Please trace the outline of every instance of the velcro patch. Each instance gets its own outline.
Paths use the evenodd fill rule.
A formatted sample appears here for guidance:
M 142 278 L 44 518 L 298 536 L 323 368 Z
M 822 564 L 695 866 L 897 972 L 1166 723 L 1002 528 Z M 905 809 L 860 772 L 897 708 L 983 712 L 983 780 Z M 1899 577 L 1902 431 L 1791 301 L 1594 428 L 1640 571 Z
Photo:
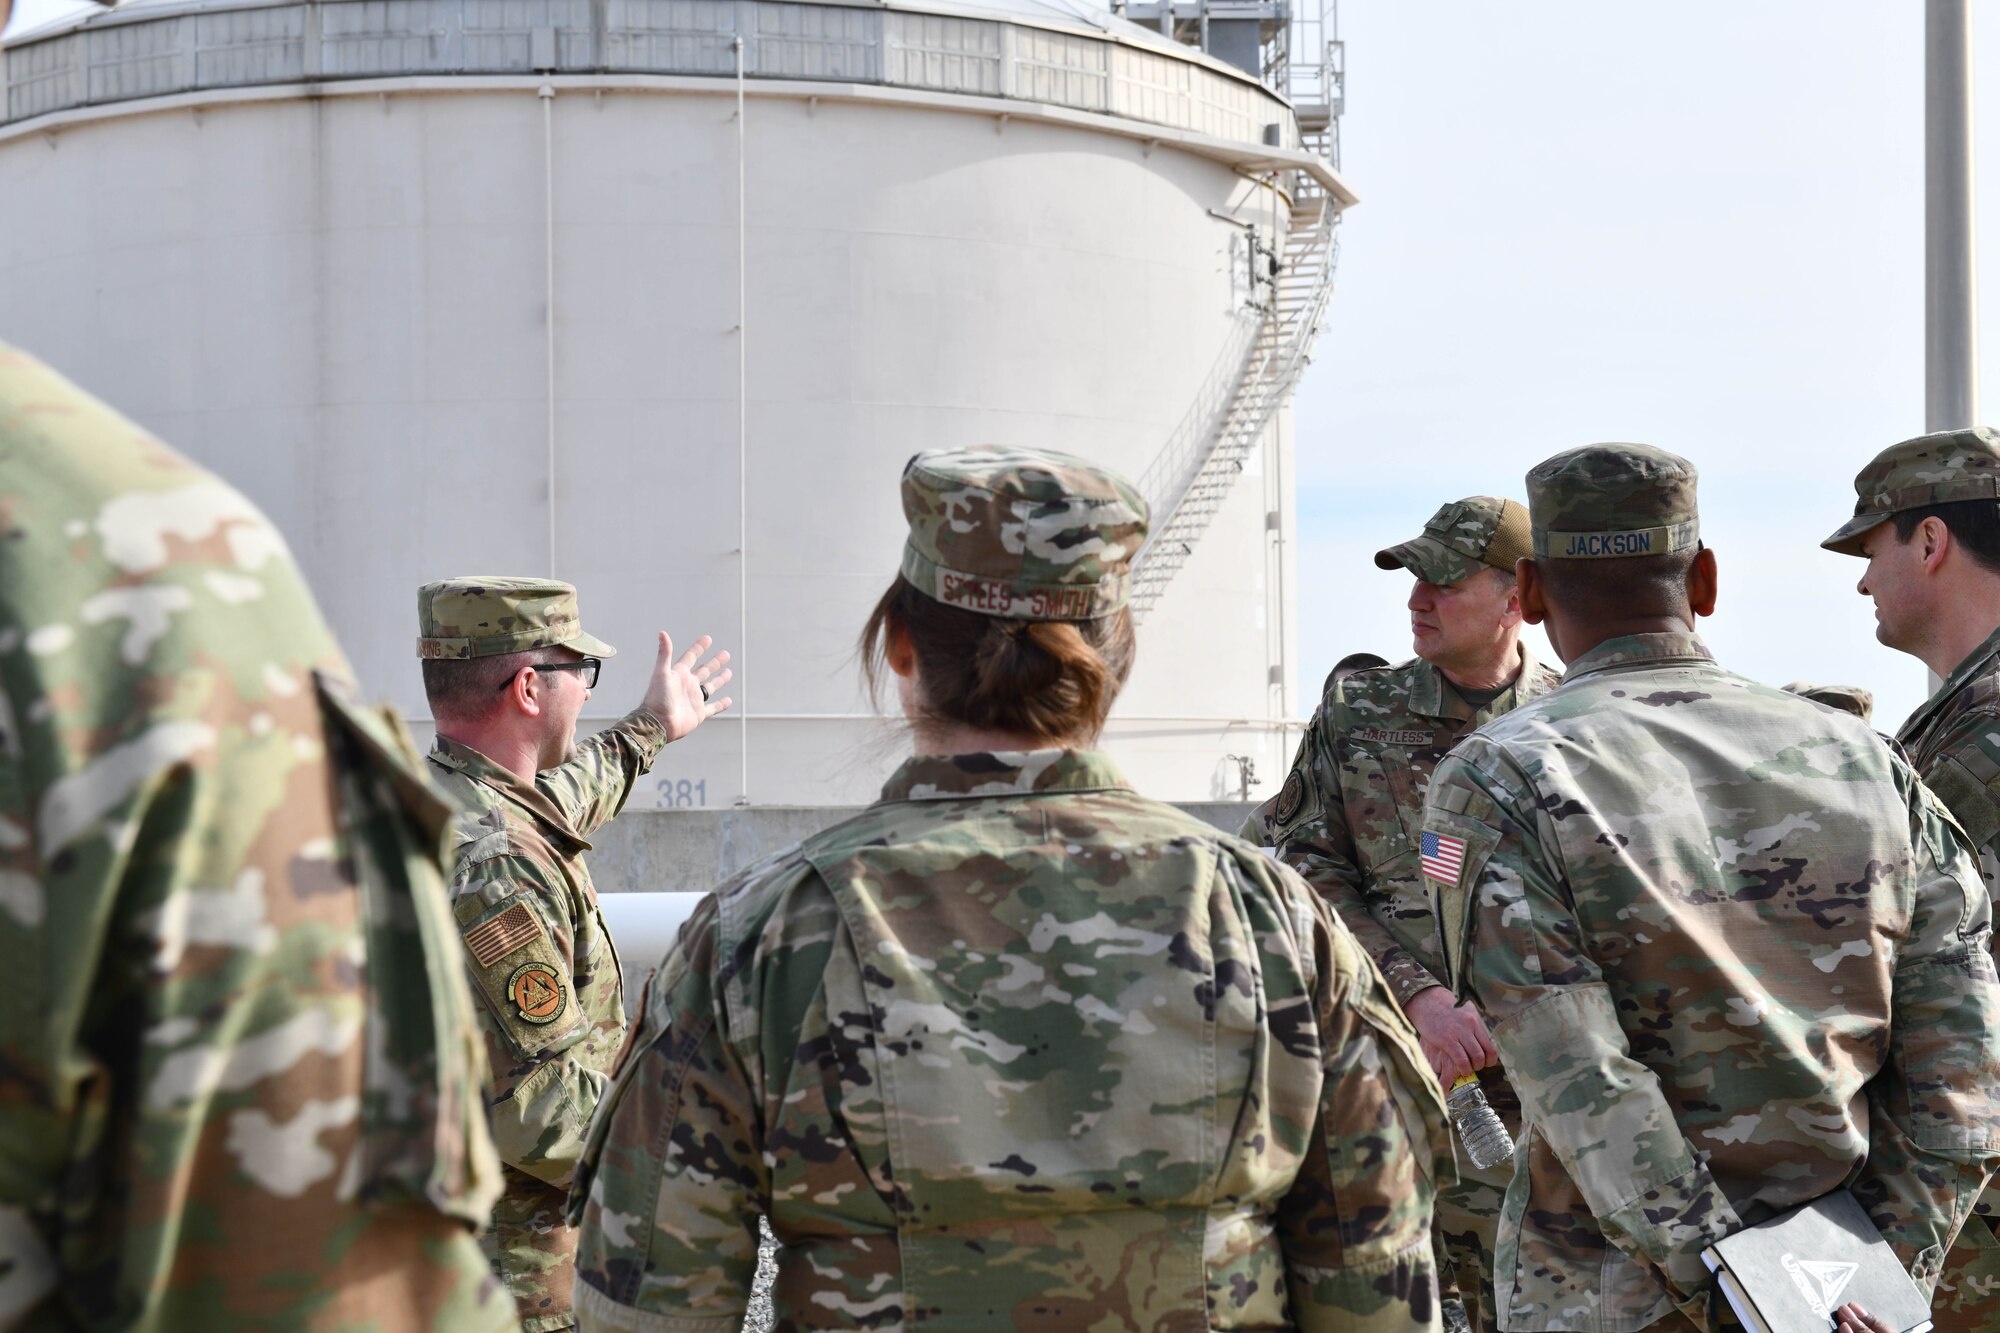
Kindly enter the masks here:
M 503 913 L 464 933 L 463 942 L 478 966 L 487 967 L 537 939 L 541 933 L 541 928 L 531 909 L 524 903 L 516 903 Z

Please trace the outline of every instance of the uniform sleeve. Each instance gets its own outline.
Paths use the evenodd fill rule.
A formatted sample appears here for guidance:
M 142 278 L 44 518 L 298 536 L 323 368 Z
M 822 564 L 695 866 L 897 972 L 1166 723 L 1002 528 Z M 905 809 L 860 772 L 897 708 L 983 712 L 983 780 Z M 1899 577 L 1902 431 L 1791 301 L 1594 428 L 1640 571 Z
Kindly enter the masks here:
M 586 1129 L 604 1087 L 605 1075 L 582 1062 L 592 1025 L 574 990 L 576 920 L 565 889 L 529 857 L 502 854 L 462 867 L 454 891 L 454 905 L 469 974 L 481 1002 L 477 1010 L 493 1076 L 488 1110 L 494 1140 L 503 1162 L 551 1185 L 567 1185 L 574 1171 Z
M 557 804 L 576 833 L 585 838 L 620 812 L 637 778 L 648 772 L 668 737 L 658 722 L 642 709 L 635 709 L 614 725 L 579 742 L 575 756 L 564 764 L 537 774 L 536 785 Z
M 1992 1091 L 2000 1086 L 2000 992 L 1990 951 L 1991 908 L 1965 841 L 1931 795 L 1898 763 L 1910 814 L 1915 866 L 1911 933 L 1897 955 L 1888 1064 L 1867 1087 L 1871 1105 L 1869 1156 L 1854 1191 L 1914 1276 L 1928 1286 L 1935 1279 L 1944 1249 L 1970 1212 L 1988 1173 L 2000 1164 L 2000 1106 Z
M 1369 1333 L 1442 1327 L 1431 1236 L 1436 1185 L 1451 1158 L 1442 1102 L 1415 1035 L 1355 939 L 1316 903 L 1317 997 L 1325 1076 L 1317 1118 L 1301 1171 L 1277 1212 L 1294 1324 L 1309 1333 Z
M 1302 738 L 1293 769 L 1278 799 L 1281 810 L 1289 806 L 1289 820 L 1281 815 L 1275 836 L 1279 858 L 1299 872 L 1331 905 L 1378 968 L 1397 1002 L 1404 1005 L 1419 992 L 1438 984 L 1438 980 L 1374 918 L 1363 890 L 1367 880 L 1348 820 L 1333 733 L 1326 709 L 1320 710 Z
M 1704 1327 L 1709 1274 L 1700 1252 L 1741 1225 L 1733 1207 L 1682 1135 L 1656 1075 L 1633 1055 L 1598 965 L 1580 945 L 1580 931 L 1562 869 L 1551 861 L 1531 812 L 1538 809 L 1527 780 L 1500 753 L 1474 739 L 1448 756 L 1433 779 L 1425 816 L 1425 836 L 1438 835 L 1442 854 L 1462 861 L 1455 883 L 1433 882 L 1448 971 L 1485 1011 L 1496 1048 L 1523 1102 L 1525 1117 L 1556 1155 L 1610 1241 L 1657 1271 L 1684 1312 Z
M 738 1333 L 757 1266 L 757 1219 L 768 1211 L 770 1182 L 762 1156 L 751 1077 L 730 1046 L 717 974 L 721 969 L 718 899 L 712 894 L 699 905 L 651 985 L 640 1027 L 626 1051 L 591 1131 L 586 1161 L 570 1199 L 571 1218 L 580 1225 L 575 1300 L 580 1329 L 688 1333 Z

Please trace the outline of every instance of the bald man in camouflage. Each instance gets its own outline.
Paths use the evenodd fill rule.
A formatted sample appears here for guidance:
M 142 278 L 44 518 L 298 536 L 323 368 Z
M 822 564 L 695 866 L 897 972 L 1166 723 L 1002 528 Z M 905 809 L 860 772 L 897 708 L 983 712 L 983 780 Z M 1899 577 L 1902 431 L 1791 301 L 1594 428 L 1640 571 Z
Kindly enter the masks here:
M 2000 1153 L 2000 985 L 1989 950 L 1991 915 L 1976 863 L 1958 827 L 1905 763 L 1862 720 L 1722 670 L 1693 630 L 1716 606 L 1716 555 L 1701 544 L 1693 465 L 1646 445 L 1597 445 L 1554 456 L 1527 476 L 1535 555 L 1520 566 L 1520 603 L 1569 666 L 1560 687 L 1468 736 L 1436 771 L 1425 812 L 1426 858 L 1450 985 L 1478 1001 L 1523 1107 L 1524 1131 L 1500 1228 L 1496 1296 L 1501 1330 L 1708 1329 L 1712 1280 L 1700 1254 L 1719 1238 L 1831 1191 L 1849 1187 L 1925 1291 Z
M 485 1249 L 514 1297 L 526 1333 L 571 1328 L 576 1233 L 563 1219 L 566 1197 L 588 1124 L 627 1030 L 619 964 L 583 855 L 592 832 L 616 815 L 661 749 L 731 705 L 727 697 L 710 698 L 731 678 L 726 651 L 708 658 L 707 636 L 678 656 L 664 630 L 642 702 L 619 722 L 578 744 L 577 721 L 611 647 L 583 631 L 574 587 L 545 579 L 471 576 L 430 583 L 419 590 L 419 655 L 438 734 L 429 759 L 433 776 L 463 811 L 453 831 L 452 899 L 494 1074 L 490 1111 L 506 1179 Z
M 1276 852 L 1321 893 L 1369 953 L 1422 1038 L 1424 1052 L 1441 1084 L 1476 1075 L 1493 1107 L 1511 1124 L 1519 1111 L 1475 1008 L 1457 1004 L 1441 984 L 1430 905 L 1418 867 L 1417 837 L 1431 772 L 1455 744 L 1476 727 L 1553 688 L 1558 678 L 1523 645 L 1513 566 L 1529 550 L 1527 512 L 1515 501 L 1477 495 L 1439 508 L 1418 536 L 1375 554 L 1375 565 L 1415 576 L 1408 599 L 1416 657 L 1399 665 L 1334 674 L 1271 811 Z M 1441 1276 L 1474 1330 L 1491 1327 L 1493 1243 L 1510 1164 L 1480 1170 L 1460 1153 L 1457 1180 L 1439 1189 L 1436 1224 Z

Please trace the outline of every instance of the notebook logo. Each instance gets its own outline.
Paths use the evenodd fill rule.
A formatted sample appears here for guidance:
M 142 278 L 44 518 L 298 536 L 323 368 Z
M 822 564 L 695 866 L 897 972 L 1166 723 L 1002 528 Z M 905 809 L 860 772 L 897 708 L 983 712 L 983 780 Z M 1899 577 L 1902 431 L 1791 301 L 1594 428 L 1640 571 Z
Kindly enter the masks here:
M 1824 1318 L 1832 1318 L 1840 1297 L 1858 1269 L 1858 1265 L 1851 1262 L 1802 1261 L 1787 1252 L 1781 1259 L 1782 1265 L 1815 1313 Z

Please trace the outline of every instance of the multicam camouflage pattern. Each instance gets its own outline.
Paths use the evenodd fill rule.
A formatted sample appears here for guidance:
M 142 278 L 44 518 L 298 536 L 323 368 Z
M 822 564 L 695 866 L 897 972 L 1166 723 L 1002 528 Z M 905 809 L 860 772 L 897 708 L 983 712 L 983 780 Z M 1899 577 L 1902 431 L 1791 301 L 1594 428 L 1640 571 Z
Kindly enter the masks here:
M 1103 754 L 1054 750 L 910 759 L 869 811 L 747 872 L 704 901 L 655 976 L 640 1028 L 606 1098 L 570 1205 L 583 1225 L 578 1303 L 585 1329 L 734 1328 L 750 1289 L 760 1212 L 778 1235 L 777 1327 L 1435 1329 L 1439 1318 L 1428 1234 L 1435 1171 L 1448 1169 L 1441 1102 L 1413 1035 L 1352 937 L 1290 871 L 1178 811 L 1135 795 Z
M 1435 666 L 1421 660 L 1331 678 L 1277 800 L 1271 839 L 1281 860 L 1295 868 L 1335 909 L 1383 974 L 1400 1005 L 1439 982 L 1442 969 L 1429 893 L 1418 865 L 1424 798 L 1437 763 L 1473 729 L 1554 688 L 1558 677 L 1523 647 L 1521 671 L 1507 690 L 1478 709 L 1461 697 Z M 1457 1182 L 1439 1190 L 1438 1229 L 1454 1282 L 1474 1330 L 1490 1325 L 1492 1254 L 1500 1207 L 1511 1169 L 1480 1171 L 1461 1159 Z M 1512 1129 L 1518 1124 L 1520 1103 L 1498 1068 L 1479 1073 L 1487 1100 Z
M 0 1323 L 10 1328 L 502 1330 L 517 1326 L 471 1235 L 497 1193 L 498 1171 L 479 1102 L 485 1067 L 456 961 L 437 855 L 446 814 L 392 720 L 353 703 L 344 663 L 278 533 L 245 498 L 25 355 L 0 347 L 0 954 L 10 980 L 0 1012 Z
M 1375 553 L 1375 566 L 1385 570 L 1402 568 L 1433 584 L 1443 586 L 1460 583 L 1482 567 L 1497 568 L 1512 577 L 1517 559 L 1532 554 L 1528 510 L 1513 500 L 1488 496 L 1474 496 L 1442 506 L 1426 524 L 1421 536 Z
M 1968 500 L 2000 498 L 2000 433 L 1986 426 L 1927 434 L 1895 444 L 1876 456 L 1855 478 L 1857 501 L 1853 516 L 1820 544 L 1826 549 L 1853 556 L 1862 556 L 1861 541 L 1865 534 L 1897 512 Z
M 1619 443 L 1590 445 L 1560 453 L 1535 466 L 1527 475 L 1534 555 L 1538 558 L 1587 559 L 1663 555 L 1694 548 L 1699 542 L 1696 468 L 1688 460 L 1651 446 Z
M 2000 890 L 2000 632 L 1994 633 L 1962 662 L 1934 695 L 1904 723 L 1896 739 L 1924 781 L 1953 814 L 1972 840 L 1990 896 Z M 1983 1333 L 2000 1327 L 2000 1240 L 1993 1232 L 2000 1223 L 2000 1190 L 1990 1189 L 1978 1200 L 1975 1213 L 1946 1257 L 1932 1314 L 1942 1333 Z
M 565 646 L 590 657 L 611 658 L 616 650 L 582 630 L 576 588 L 556 580 L 492 576 L 460 576 L 423 585 L 418 594 L 420 633 L 417 650 L 420 658 L 465 659 L 519 652 L 546 646 Z
M 1033 620 L 1084 620 L 1115 612 L 1128 602 L 1131 566 L 1146 538 L 1149 506 L 1123 476 L 1083 459 L 1049 450 L 984 446 L 924 452 L 911 459 L 902 478 L 902 504 L 910 527 L 901 565 L 902 577 L 921 592 L 948 605 L 995 616 Z
M 1782 687 L 1787 692 L 1851 714 L 1865 721 L 1872 720 L 1873 692 L 1861 686 L 1841 685 L 1826 685 L 1803 681 L 1795 681 Z
M 667 740 L 653 716 L 637 709 L 619 723 L 580 742 L 574 758 L 527 783 L 470 747 L 439 736 L 429 757 L 434 775 L 465 812 L 454 827 L 452 901 L 494 1078 L 489 1116 L 505 1168 L 505 1187 L 484 1246 L 515 1298 L 526 1333 L 571 1327 L 576 1234 L 565 1218 L 565 1201 L 590 1119 L 627 1031 L 619 962 L 583 857 L 588 835 L 615 816 Z
M 1960 831 L 1907 765 L 1861 721 L 1723 671 L 1692 633 L 1615 638 L 1580 656 L 1557 690 L 1481 728 L 1439 766 L 1427 806 L 1426 829 L 1463 847 L 1463 871 L 1438 889 L 1438 915 L 1454 984 L 1477 998 L 1524 1105 L 1525 1129 L 1502 1219 L 1496 1282 L 1503 1329 L 1630 1330 L 1675 1311 L 1706 1327 L 1709 1278 L 1699 1251 L 1731 1230 L 1846 1184 L 1926 1289 L 2000 1151 L 2000 986 L 1989 951 L 1990 906 Z

